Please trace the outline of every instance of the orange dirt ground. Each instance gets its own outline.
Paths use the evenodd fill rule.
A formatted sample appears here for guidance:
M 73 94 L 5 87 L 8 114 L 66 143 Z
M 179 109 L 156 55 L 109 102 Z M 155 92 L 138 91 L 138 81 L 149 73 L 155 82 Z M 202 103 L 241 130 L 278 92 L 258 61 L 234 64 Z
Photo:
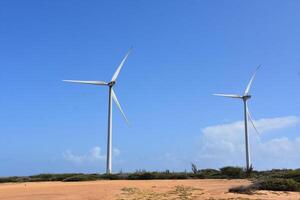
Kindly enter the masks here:
M 47 182 L 25 183 L 18 183 L 0 184 L 0 200 L 137 200 L 141 199 L 148 200 L 188 200 L 207 199 L 211 200 L 236 199 L 240 200 L 253 199 L 274 199 L 282 200 L 291 199 L 300 200 L 300 193 L 294 192 L 283 192 L 259 191 L 254 194 L 249 195 L 228 193 L 228 189 L 233 186 L 246 185 L 251 183 L 246 180 L 156 180 L 142 181 L 120 180 L 116 180 L 114 181 L 102 181 L 80 182 Z

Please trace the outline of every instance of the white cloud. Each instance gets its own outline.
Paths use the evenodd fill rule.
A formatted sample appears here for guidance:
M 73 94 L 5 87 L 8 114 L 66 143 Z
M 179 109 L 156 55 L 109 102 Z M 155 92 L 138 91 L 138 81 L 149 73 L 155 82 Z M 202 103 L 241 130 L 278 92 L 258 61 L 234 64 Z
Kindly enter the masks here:
M 106 159 L 106 155 L 102 153 L 101 148 L 97 146 L 95 147 L 93 147 L 87 154 L 81 155 L 77 155 L 73 154 L 70 150 L 68 150 L 65 152 L 63 154 L 64 159 L 70 162 L 81 164 L 81 163 L 92 162 L 104 161 Z M 117 156 L 120 154 L 120 150 L 116 148 L 114 149 L 113 150 L 113 156 Z
M 266 119 L 262 119 L 255 121 L 256 128 L 257 127 L 260 131 L 261 133 L 271 131 L 273 130 L 285 128 L 294 126 L 300 123 L 300 118 L 295 116 L 289 116 L 285 117 L 271 118 Z
M 71 162 L 80 163 L 84 162 L 85 158 L 85 156 L 75 155 L 69 150 L 67 150 L 67 151 L 63 153 L 63 155 L 64 159 Z
M 300 161 L 300 153 L 299 155 L 300 149 L 300 137 L 298 137 L 294 139 L 293 140 L 286 137 L 282 137 L 280 138 L 276 138 L 263 143 L 259 143 L 257 147 L 258 147 L 256 152 L 261 154 L 260 157 L 261 159 L 268 158 L 268 160 L 272 160 L 273 162 L 288 163 L 293 162 L 295 159 L 299 165 Z
M 235 165 L 244 166 L 245 155 L 244 144 L 244 126 L 243 121 L 237 121 L 237 122 L 206 127 L 202 130 L 202 134 L 200 138 L 200 149 L 198 157 L 199 164 L 205 167 L 213 166 L 218 167 L 226 165 Z M 254 167 L 266 168 L 279 167 L 296 167 L 298 162 L 300 164 L 300 137 L 292 139 L 287 137 L 276 138 L 266 141 L 261 141 L 261 138 L 250 129 L 251 151 L 254 157 L 253 161 Z M 300 123 L 300 118 L 295 116 L 288 116 L 286 117 L 270 118 L 254 121 L 255 124 L 260 133 L 265 133 L 294 126 Z M 263 138 L 264 134 L 261 135 Z

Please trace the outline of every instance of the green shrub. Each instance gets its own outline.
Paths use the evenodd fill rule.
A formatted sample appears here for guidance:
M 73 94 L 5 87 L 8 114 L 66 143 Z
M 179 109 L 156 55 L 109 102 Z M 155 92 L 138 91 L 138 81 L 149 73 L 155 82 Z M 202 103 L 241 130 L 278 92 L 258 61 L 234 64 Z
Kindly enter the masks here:
M 267 179 L 261 180 L 255 182 L 250 185 L 246 186 L 242 186 L 234 187 L 229 189 L 229 192 L 245 194 L 252 194 L 254 191 L 259 190 L 281 191 L 300 191 L 300 183 L 299 183 L 292 179 L 269 178 L 268 178 Z
M 201 169 L 203 170 L 198 170 L 198 173 L 201 177 L 206 178 L 222 178 L 221 174 L 219 173 L 221 172 L 215 169 Z
M 289 170 L 283 175 L 285 179 L 286 178 L 292 179 L 300 183 L 300 169 L 296 169 L 298 170 Z
M 266 171 L 262 171 L 256 172 L 258 171 L 253 172 L 252 178 L 253 177 L 258 179 L 261 178 L 274 178 L 289 179 L 293 179 L 298 182 L 300 183 L 300 169 L 294 169 L 296 170 L 288 169 L 273 169 L 271 170 Z
M 67 178 L 62 181 L 67 182 L 85 181 L 93 181 L 101 179 L 101 176 L 97 174 L 90 174 L 86 175 L 84 174 L 81 174 L 73 176 Z
M 109 180 L 121 180 L 126 179 L 128 175 L 122 173 L 120 174 L 106 174 L 100 175 L 101 180 L 102 179 Z
M 193 174 L 183 173 L 184 172 L 178 173 L 179 172 L 173 173 L 167 172 L 136 172 L 131 174 L 130 174 L 124 179 L 135 180 L 144 180 L 161 179 L 184 179 L 193 178 Z
M 244 178 L 245 176 L 242 168 L 238 167 L 234 167 L 228 166 L 229 167 L 224 167 L 220 169 L 221 175 L 225 176 L 229 178 Z
M 0 178 L 0 183 L 17 182 L 28 182 L 30 181 L 29 177 L 19 177 L 13 176 L 15 177 L 8 177 Z
M 273 179 L 266 179 L 258 182 L 258 189 L 263 190 L 281 191 L 300 191 L 300 183 L 299 183 L 292 179 L 285 179 L 275 178 Z
M 84 174 L 76 173 L 72 173 L 68 174 L 41 174 L 37 175 L 29 176 L 29 181 L 31 182 L 48 181 L 62 181 L 70 177 L 79 176 L 77 175 L 82 175 Z
M 137 173 L 131 174 L 127 177 L 130 179 L 135 180 L 143 180 L 158 179 L 155 177 L 157 177 L 155 173 L 149 172 L 140 172 L 142 173 Z
M 145 172 L 145 173 L 140 174 L 139 179 L 142 180 L 149 180 L 157 178 L 156 177 L 154 173 L 149 172 Z
M 172 174 L 171 174 L 167 177 L 170 177 L 167 179 L 185 179 L 192 178 L 192 174 L 182 173 L 174 173 Z

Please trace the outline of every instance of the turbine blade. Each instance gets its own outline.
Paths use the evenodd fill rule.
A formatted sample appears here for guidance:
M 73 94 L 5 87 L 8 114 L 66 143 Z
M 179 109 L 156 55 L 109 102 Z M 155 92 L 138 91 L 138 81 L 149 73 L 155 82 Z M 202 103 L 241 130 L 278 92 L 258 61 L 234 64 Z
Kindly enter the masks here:
M 130 53 L 132 48 L 131 47 L 121 62 L 114 74 L 111 80 L 111 81 L 115 81 L 117 78 L 121 70 L 121 69 Z
M 235 94 L 212 94 L 215 96 L 219 96 L 231 98 L 243 98 L 239 95 Z
M 261 66 L 260 64 L 256 69 L 249 82 L 245 90 L 244 95 L 247 95 L 249 92 L 253 81 L 255 77 L 257 72 Z
M 102 81 L 89 81 L 75 80 L 62 80 L 65 82 L 75 83 L 84 84 L 100 85 L 107 85 L 107 83 Z
M 117 106 L 125 120 L 128 125 L 129 125 L 129 122 L 126 116 L 123 111 L 121 106 L 119 102 L 113 89 L 111 89 L 112 95 L 112 97 Z
M 249 119 L 257 134 L 260 134 L 255 125 L 249 110 L 248 105 L 247 107 L 247 112 Z

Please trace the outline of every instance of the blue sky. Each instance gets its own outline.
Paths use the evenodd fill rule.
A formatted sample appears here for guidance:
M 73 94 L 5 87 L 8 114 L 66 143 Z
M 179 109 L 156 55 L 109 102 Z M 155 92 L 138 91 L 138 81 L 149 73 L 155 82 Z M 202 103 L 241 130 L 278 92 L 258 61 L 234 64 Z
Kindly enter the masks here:
M 251 129 L 252 158 L 254 167 L 258 169 L 285 168 L 298 168 L 300 161 L 299 151 L 300 141 L 300 95 L 299 91 L 300 79 L 300 26 L 299 1 L 216 1 L 184 0 L 150 1 L 141 0 L 123 1 L 0 1 L 0 92 L 0 176 L 33 174 L 49 172 L 105 172 L 107 114 L 107 88 L 63 83 L 61 79 L 109 80 L 128 49 L 133 45 L 133 50 L 120 75 L 115 90 L 126 114 L 133 126 L 128 127 L 114 106 L 113 142 L 114 148 L 113 171 L 133 171 L 137 169 L 156 170 L 170 169 L 175 171 L 190 170 L 190 163 L 194 162 L 201 168 L 217 168 L 225 165 L 244 166 L 243 131 L 240 124 L 243 116 L 242 102 L 211 96 L 215 92 L 242 93 L 251 75 L 258 64 L 262 64 L 252 87 L 253 97 L 248 104 L 262 134 L 258 136 Z

